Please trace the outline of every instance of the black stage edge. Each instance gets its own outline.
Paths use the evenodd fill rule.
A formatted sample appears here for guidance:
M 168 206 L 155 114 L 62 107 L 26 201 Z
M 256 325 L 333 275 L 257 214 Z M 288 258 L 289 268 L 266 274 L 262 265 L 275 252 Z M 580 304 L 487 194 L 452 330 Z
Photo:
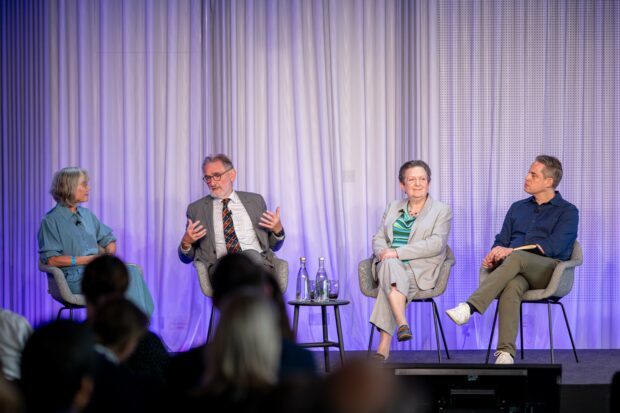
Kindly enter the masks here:
M 419 413 L 444 412 L 560 412 L 560 387 L 562 371 L 562 365 L 521 365 L 501 366 L 478 364 L 387 364 L 385 368 L 392 370 L 404 387 L 411 399 L 411 410 Z
M 513 383 L 516 393 L 505 397 L 516 397 L 534 383 L 544 381 L 541 385 L 545 390 L 549 390 L 555 400 L 559 399 L 559 410 L 556 402 L 554 411 L 562 413 L 610 413 L 611 384 L 614 373 L 620 371 L 620 350 L 583 350 L 579 351 L 580 362 L 576 363 L 570 350 L 555 350 L 556 365 L 550 365 L 549 350 L 526 350 L 524 361 L 517 357 L 515 365 L 506 367 L 484 364 L 485 350 L 450 350 L 451 359 L 445 359 L 445 352 L 442 352 L 442 363 L 437 363 L 437 355 L 435 350 L 413 351 L 396 351 L 391 353 L 385 368 L 393 370 L 411 368 L 420 369 L 415 376 L 398 373 L 398 377 L 405 384 L 418 389 L 427 387 L 420 378 L 424 377 L 440 386 L 457 402 L 459 398 L 465 404 L 467 399 L 472 399 L 478 385 L 485 391 L 479 392 L 480 400 L 491 400 L 502 395 L 502 388 L 483 388 L 486 383 L 495 384 L 489 379 L 495 377 L 497 383 Z M 478 409 L 447 410 L 444 406 L 444 410 L 435 410 L 411 409 L 412 412 L 436 411 L 471 412 L 499 411 L 510 412 L 509 410 Z M 522 376 L 498 375 L 493 376 L 493 371 L 509 371 L 513 369 L 527 369 L 525 377 L 521 371 Z M 346 360 L 366 357 L 366 351 L 347 351 Z M 322 352 L 315 354 L 318 370 L 323 371 Z M 339 367 L 338 353 L 331 351 L 332 367 Z M 534 399 L 541 399 L 540 389 L 531 389 Z M 446 375 L 441 373 L 443 369 L 454 369 L 462 371 Z M 449 392 L 450 386 L 463 385 L 462 390 Z M 556 382 L 552 382 L 551 378 L 556 376 L 558 367 L 561 372 L 560 379 Z M 489 370 L 486 376 L 471 374 L 481 370 Z M 436 370 L 424 376 L 420 373 Z M 528 411 L 546 411 L 540 409 Z M 529 410 L 513 410 L 516 412 Z

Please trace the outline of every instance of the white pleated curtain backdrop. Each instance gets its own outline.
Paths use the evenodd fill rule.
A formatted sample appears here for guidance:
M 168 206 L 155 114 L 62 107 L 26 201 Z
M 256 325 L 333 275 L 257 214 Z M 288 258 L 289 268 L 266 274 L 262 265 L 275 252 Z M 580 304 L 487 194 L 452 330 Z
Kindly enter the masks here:
M 455 214 L 450 242 L 457 259 L 446 294 L 437 300 L 450 348 L 486 348 L 493 310 L 464 327 L 454 327 L 441 311 L 465 299 L 477 285 L 479 263 L 488 250 L 510 204 L 526 196 L 522 189 L 525 173 L 536 154 L 558 155 L 565 165 L 565 177 L 558 190 L 580 209 L 579 237 L 586 255 L 571 294 L 564 299 L 578 347 L 607 348 L 620 346 L 619 320 L 618 244 L 618 157 L 620 5 L 613 1 L 236 1 L 172 1 L 164 2 L 102 1 L 27 1 L 2 3 L 2 106 L 2 306 L 24 314 L 34 323 L 51 318 L 57 307 L 46 293 L 46 277 L 37 270 L 36 232 L 42 215 L 54 205 L 48 191 L 53 172 L 67 165 L 80 165 L 90 171 L 92 191 L 88 206 L 117 233 L 120 257 L 143 266 L 156 306 L 152 325 L 172 350 L 184 349 L 204 341 L 211 302 L 201 294 L 194 269 L 179 262 L 175 251 L 184 229 L 186 205 L 207 193 L 200 167 L 204 155 L 217 152 L 229 153 L 238 170 L 237 188 L 262 193 L 270 209 L 281 208 L 287 239 L 279 255 L 291 264 L 287 298 L 293 298 L 299 257 L 306 255 L 313 278 L 320 255 L 326 257 L 328 273 L 340 279 L 340 298 L 352 301 L 341 310 L 346 349 L 365 349 L 369 330 L 368 319 L 374 302 L 359 293 L 356 264 L 371 254 L 370 242 L 387 202 L 402 196 L 396 177 L 400 163 L 410 159 L 426 159 L 432 169 L 431 195 L 451 205 Z M 395 349 L 432 349 L 435 345 L 430 305 L 414 304 L 407 311 L 415 336 L 411 342 L 393 345 Z M 524 312 L 527 348 L 548 347 L 546 310 L 530 305 Z M 299 339 L 317 342 L 322 334 L 319 309 L 301 310 Z M 554 315 L 556 347 L 569 346 L 560 312 Z

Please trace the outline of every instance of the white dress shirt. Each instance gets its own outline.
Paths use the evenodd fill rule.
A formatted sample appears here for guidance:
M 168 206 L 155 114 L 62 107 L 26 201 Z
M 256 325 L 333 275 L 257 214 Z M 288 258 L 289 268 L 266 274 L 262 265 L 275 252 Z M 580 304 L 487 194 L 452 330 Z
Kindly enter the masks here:
M 20 315 L 0 308 L 0 358 L 2 362 L 4 376 L 12 380 L 20 379 L 20 370 L 21 354 L 26 342 L 33 330 L 27 319 Z
M 238 195 L 233 191 L 229 197 L 228 209 L 231 211 L 235 231 L 242 251 L 249 250 L 255 250 L 260 253 L 262 250 L 255 232 L 254 227 L 250 218 Z M 223 218 L 222 214 L 223 204 L 221 199 L 213 198 L 213 215 L 214 237 L 217 259 L 227 254 L 223 225 Z

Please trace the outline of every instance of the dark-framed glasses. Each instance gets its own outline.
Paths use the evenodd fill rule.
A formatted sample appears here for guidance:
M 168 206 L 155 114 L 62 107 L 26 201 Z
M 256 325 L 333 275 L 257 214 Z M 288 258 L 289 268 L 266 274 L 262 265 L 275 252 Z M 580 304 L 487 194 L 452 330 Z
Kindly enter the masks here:
M 216 181 L 220 181 L 222 176 L 233 169 L 232 167 L 221 173 L 216 173 L 212 175 L 205 175 L 203 176 L 203 180 L 205 183 L 209 183 L 212 180 L 218 182 Z

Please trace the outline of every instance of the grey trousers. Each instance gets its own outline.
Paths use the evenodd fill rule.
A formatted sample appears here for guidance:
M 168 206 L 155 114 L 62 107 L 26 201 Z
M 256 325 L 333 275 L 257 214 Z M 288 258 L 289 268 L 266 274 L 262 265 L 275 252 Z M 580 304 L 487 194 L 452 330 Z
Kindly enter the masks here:
M 525 292 L 530 289 L 545 289 L 559 260 L 541 256 L 525 251 L 515 251 L 506 257 L 503 263 L 497 267 L 466 301 L 472 305 L 482 314 L 494 299 L 499 296 L 499 334 L 497 350 L 508 352 L 514 357 L 516 352 L 515 343 L 518 330 L 518 325 L 520 313 L 520 303 Z
M 406 297 L 408 302 L 415 298 L 420 290 L 416 282 L 414 275 L 409 266 L 405 264 L 399 259 L 387 259 L 377 265 L 377 271 L 379 286 L 379 292 L 370 318 L 370 322 L 380 329 L 392 335 L 397 328 L 396 321 L 388 300 L 388 295 L 393 284 L 398 291 Z
M 264 265 L 267 270 L 272 271 L 274 270 L 273 265 L 267 261 L 261 253 L 255 250 L 245 250 L 238 253 L 244 255 L 251 259 L 255 263 L 259 265 Z M 214 263 L 208 267 L 208 273 L 211 278 L 216 266 L 215 263 Z

